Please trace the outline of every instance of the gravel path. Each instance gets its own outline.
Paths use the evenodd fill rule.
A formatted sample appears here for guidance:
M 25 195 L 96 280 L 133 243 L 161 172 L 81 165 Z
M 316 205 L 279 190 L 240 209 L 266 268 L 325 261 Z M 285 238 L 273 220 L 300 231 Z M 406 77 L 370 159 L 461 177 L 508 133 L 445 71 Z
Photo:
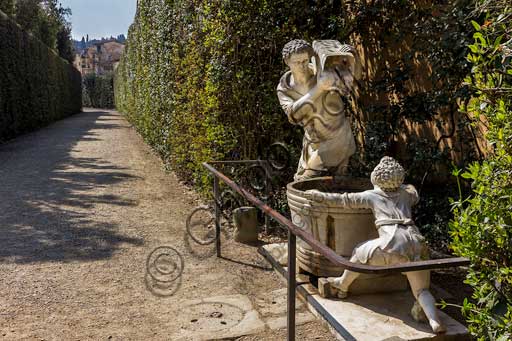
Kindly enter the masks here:
M 88 110 L 0 146 L 0 294 L 0 338 L 11 340 L 27 339 L 34 340 L 169 340 L 189 323 L 187 310 L 183 308 L 186 300 L 226 295 L 244 294 L 255 304 L 260 296 L 284 286 L 254 247 L 227 242 L 223 249 L 225 260 L 211 257 L 211 246 L 192 246 L 183 235 L 186 216 L 199 202 L 197 195 L 178 181 L 174 174 L 163 171 L 162 164 L 123 117 L 116 112 Z M 162 290 L 172 290 L 175 294 L 165 297 L 158 296 L 158 290 L 148 291 L 145 261 L 151 251 L 162 244 L 172 246 L 184 256 L 184 270 L 181 278 Z M 325 326 L 317 320 L 299 326 L 297 340 L 332 340 Z M 280 340 L 285 338 L 285 330 L 274 331 L 267 329 L 242 340 Z

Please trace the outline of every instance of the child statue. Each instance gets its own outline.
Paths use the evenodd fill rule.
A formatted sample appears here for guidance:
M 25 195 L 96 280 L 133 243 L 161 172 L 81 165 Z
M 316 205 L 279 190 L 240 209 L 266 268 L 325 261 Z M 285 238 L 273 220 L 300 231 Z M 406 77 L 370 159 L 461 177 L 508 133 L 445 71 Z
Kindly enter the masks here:
M 358 193 L 324 193 L 317 190 L 306 191 L 308 197 L 315 202 L 332 203 L 350 208 L 367 208 L 373 211 L 375 218 L 375 224 L 378 230 L 379 237 L 362 243 L 355 247 L 350 261 L 356 263 L 382 266 L 428 259 L 428 250 L 424 238 L 420 233 L 412 220 L 411 207 L 419 201 L 418 194 L 413 185 L 403 185 L 405 171 L 397 161 L 390 157 L 384 157 L 371 173 L 371 179 L 374 189 Z M 426 316 L 432 329 L 436 333 L 444 332 L 445 328 L 439 318 L 434 299 L 429 290 L 430 282 L 430 270 L 423 270 L 404 273 L 407 277 L 413 294 Z M 361 274 L 346 269 L 342 276 L 330 281 L 330 285 L 337 290 L 338 298 L 346 298 L 351 284 Z

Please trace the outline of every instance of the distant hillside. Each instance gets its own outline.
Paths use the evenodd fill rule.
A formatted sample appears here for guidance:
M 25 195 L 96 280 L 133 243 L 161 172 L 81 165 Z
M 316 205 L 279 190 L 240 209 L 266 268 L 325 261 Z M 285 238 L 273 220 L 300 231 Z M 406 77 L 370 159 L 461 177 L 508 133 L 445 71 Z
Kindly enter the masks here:
M 121 34 L 116 37 L 110 36 L 112 37 L 106 38 L 102 37 L 101 39 L 95 39 L 89 40 L 89 37 L 84 37 L 83 36 L 81 40 L 73 40 L 74 47 L 76 52 L 82 51 L 91 46 L 97 43 L 101 43 L 102 42 L 115 40 L 116 41 L 123 44 L 126 42 L 126 38 L 124 34 Z

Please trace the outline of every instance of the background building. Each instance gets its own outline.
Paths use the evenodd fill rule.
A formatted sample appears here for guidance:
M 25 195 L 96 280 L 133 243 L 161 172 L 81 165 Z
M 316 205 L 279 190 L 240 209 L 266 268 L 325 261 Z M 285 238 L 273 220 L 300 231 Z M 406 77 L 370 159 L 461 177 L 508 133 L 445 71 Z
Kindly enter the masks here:
M 119 39 L 119 37 L 106 40 L 85 41 L 83 38 L 81 42 L 75 42 L 75 47 L 76 53 L 75 55 L 74 66 L 81 72 L 82 76 L 90 74 L 102 75 L 108 72 L 113 71 L 119 62 L 125 46 L 122 42 L 125 39 Z

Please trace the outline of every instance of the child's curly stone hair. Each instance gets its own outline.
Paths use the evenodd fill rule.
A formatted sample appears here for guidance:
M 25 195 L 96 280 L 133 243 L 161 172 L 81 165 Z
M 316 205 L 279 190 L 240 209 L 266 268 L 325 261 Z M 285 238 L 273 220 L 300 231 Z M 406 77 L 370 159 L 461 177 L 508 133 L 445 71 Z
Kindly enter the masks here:
M 371 183 L 379 187 L 384 191 L 389 192 L 397 191 L 403 182 L 405 177 L 405 170 L 396 160 L 388 156 L 384 156 L 381 160 L 379 164 L 375 167 L 371 174 Z

